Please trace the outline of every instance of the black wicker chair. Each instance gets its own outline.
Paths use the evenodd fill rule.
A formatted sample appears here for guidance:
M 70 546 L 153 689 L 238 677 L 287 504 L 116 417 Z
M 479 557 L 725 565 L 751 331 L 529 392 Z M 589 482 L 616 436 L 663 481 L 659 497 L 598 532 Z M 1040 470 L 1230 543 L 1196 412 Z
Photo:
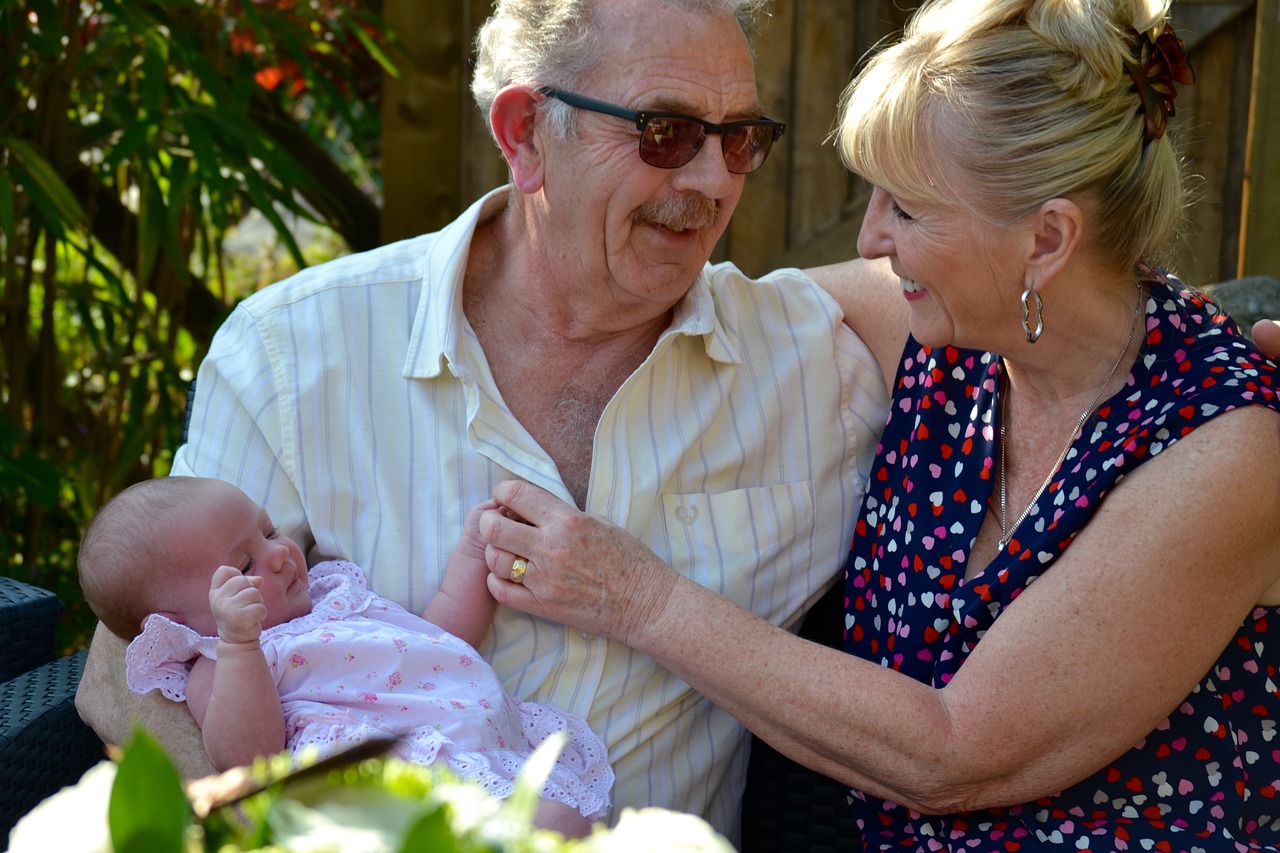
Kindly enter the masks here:
M 806 768 L 784 756 L 753 735 L 747 783 L 742 805 L 741 853 L 839 853 L 861 849 L 859 832 L 847 804 L 847 786 Z M 838 648 L 842 646 L 841 625 L 843 621 L 843 585 L 838 583 L 808 612 L 799 634 L 818 643 Z
M 101 741 L 80 719 L 73 703 L 87 651 L 55 659 L 55 631 L 61 604 L 53 593 L 8 577 L 0 577 L 0 777 L 0 849 L 7 849 L 9 833 L 20 817 L 48 796 L 77 781 L 86 770 L 105 756 Z

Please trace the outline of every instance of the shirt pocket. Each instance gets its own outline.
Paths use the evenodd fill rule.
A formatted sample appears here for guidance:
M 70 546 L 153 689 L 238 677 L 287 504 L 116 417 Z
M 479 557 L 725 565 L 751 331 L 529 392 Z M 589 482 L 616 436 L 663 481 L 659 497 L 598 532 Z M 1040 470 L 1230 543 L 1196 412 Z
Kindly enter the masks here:
M 812 563 L 814 517 L 812 484 L 806 481 L 713 493 L 667 494 L 662 496 L 663 518 L 673 565 L 688 577 L 752 610 L 765 603 L 758 598 L 776 585 L 807 576 Z

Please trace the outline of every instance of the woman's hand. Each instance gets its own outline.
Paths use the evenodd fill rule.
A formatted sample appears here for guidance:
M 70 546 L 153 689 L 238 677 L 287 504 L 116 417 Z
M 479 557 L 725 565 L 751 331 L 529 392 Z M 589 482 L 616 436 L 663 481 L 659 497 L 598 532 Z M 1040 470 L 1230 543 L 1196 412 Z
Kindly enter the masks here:
M 1263 319 L 1256 322 L 1253 326 L 1251 332 L 1258 347 L 1270 358 L 1274 361 L 1280 362 L 1280 321 L 1272 319 Z
M 264 600 L 259 588 L 263 582 L 260 577 L 244 574 L 234 566 L 224 565 L 217 569 L 212 577 L 209 596 L 210 606 L 217 625 L 219 639 L 234 643 L 258 642 L 267 612 Z
M 486 511 L 480 519 L 480 532 L 489 544 L 485 557 L 491 573 L 488 581 L 490 592 L 499 603 L 639 648 L 642 632 L 662 610 L 680 576 L 633 536 L 605 519 L 579 511 L 540 488 L 525 482 L 504 480 L 492 492 L 499 508 Z M 512 579 L 513 562 L 518 558 L 528 562 L 520 583 Z

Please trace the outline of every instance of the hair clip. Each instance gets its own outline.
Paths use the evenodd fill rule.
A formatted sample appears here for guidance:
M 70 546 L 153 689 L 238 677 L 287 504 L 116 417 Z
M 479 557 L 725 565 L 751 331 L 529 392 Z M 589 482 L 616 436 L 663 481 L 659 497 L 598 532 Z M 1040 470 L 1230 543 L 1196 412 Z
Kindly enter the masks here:
M 1167 22 L 1159 35 L 1153 41 L 1148 31 L 1140 33 L 1130 28 L 1135 39 L 1134 60 L 1126 64 L 1126 69 L 1134 83 L 1132 90 L 1139 94 L 1141 103 L 1140 110 L 1144 117 L 1144 144 L 1161 138 L 1165 133 L 1169 118 L 1175 115 L 1176 82 L 1186 86 L 1194 85 L 1195 77 L 1185 46 Z

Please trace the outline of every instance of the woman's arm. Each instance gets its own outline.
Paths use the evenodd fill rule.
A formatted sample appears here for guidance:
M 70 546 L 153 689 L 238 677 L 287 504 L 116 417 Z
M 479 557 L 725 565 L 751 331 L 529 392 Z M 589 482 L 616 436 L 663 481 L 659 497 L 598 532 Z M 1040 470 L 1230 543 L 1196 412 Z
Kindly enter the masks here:
M 885 379 L 886 388 L 892 389 L 899 361 L 908 336 L 908 307 L 898 279 L 887 260 L 855 259 L 805 271 L 842 306 L 845 321 L 874 353 Z
M 206 751 L 215 767 L 222 770 L 251 763 L 255 757 L 280 752 L 286 745 L 284 716 L 276 685 L 260 646 L 261 624 L 267 610 L 258 588 L 262 578 L 244 575 L 233 566 L 222 566 L 214 573 L 211 584 L 210 600 L 219 631 L 216 661 L 201 656 L 194 664 L 186 685 L 188 706 L 201 730 Z
M 1137 743 L 1197 685 L 1254 604 L 1280 601 L 1280 417 L 1257 406 L 1219 416 L 1132 473 L 1113 490 L 1101 512 L 1050 570 L 1008 606 L 946 689 L 935 689 L 863 660 L 805 642 L 771 626 L 673 571 L 636 541 L 603 520 L 579 513 L 526 483 L 503 483 L 494 491 L 500 503 L 529 520 L 529 526 L 488 512 L 480 528 L 492 544 L 490 587 L 498 601 L 628 643 L 654 657 L 783 752 L 824 774 L 924 812 L 945 812 L 1029 801 L 1076 783 Z M 531 560 L 523 587 L 506 581 L 513 552 Z
M 490 593 L 486 584 L 489 572 L 485 559 L 485 542 L 480 536 L 478 526 L 482 511 L 496 509 L 497 504 L 491 500 L 470 508 L 464 520 L 464 530 L 448 564 L 441 588 L 432 598 L 423 612 L 423 618 L 477 648 L 483 640 L 492 625 L 497 603 Z

